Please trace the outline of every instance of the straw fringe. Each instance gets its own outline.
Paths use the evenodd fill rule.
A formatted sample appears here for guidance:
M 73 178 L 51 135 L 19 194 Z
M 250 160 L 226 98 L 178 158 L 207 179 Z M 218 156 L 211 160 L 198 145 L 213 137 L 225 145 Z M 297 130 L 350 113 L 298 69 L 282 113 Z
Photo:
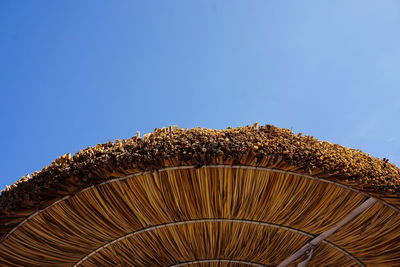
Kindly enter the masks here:
M 306 236 L 310 238 L 315 238 L 312 234 L 288 227 L 263 222 L 246 220 L 238 219 L 198 219 L 196 220 L 184 221 L 169 223 L 164 224 L 150 227 L 133 232 L 126 235 L 113 240 L 94 250 L 85 256 L 72 266 L 78 266 L 91 257 L 110 246 L 129 238 L 142 233 L 150 231 L 153 231 L 157 229 L 185 224 L 201 223 L 212 222 L 225 222 L 236 223 L 253 224 L 280 229 Z M 347 252 L 326 240 L 321 241 L 330 246 L 349 257 L 360 266 L 364 266 L 359 260 Z
M 265 171 L 281 173 L 294 175 L 305 178 L 309 179 L 322 181 L 327 183 L 336 185 L 358 193 L 362 195 L 368 196 L 369 195 L 351 187 L 331 180 L 323 179 L 313 176 L 301 174 L 289 171 L 268 168 L 247 166 L 211 165 L 206 166 L 202 166 L 202 168 L 227 168 L 225 167 L 234 168 L 247 169 Z M 10 235 L 17 229 L 25 223 L 42 212 L 73 196 L 74 195 L 67 195 L 48 206 L 42 209 L 37 211 L 22 221 L 7 233 L 0 241 L 2 241 Z M 84 189 L 79 192 L 81 193 L 88 190 L 90 190 L 95 187 L 110 183 L 124 180 L 141 175 L 148 174 L 152 171 L 147 171 L 128 175 L 123 177 L 111 179 L 104 182 L 100 184 L 91 186 Z M 194 168 L 197 166 L 181 166 L 177 167 L 170 167 L 158 170 L 156 171 L 159 172 L 186 169 Z M 400 213 L 400 209 L 384 201 L 382 201 L 383 204 Z
M 317 235 L 330 228 L 366 199 L 364 195 L 335 185 L 290 174 L 242 168 L 221 167 L 217 168 L 190 168 L 148 173 L 91 188 L 55 205 L 32 218 L 0 244 L 0 263 L 21 266 L 71 266 L 93 250 L 129 233 L 157 225 L 182 221 L 221 218 L 258 221 L 288 227 Z M 81 264 L 85 266 L 114 265 L 123 264 L 130 266 L 152 266 L 207 259 L 222 259 L 247 260 L 265 265 L 276 265 L 308 241 L 309 237 L 282 229 L 236 222 L 204 222 L 167 227 L 150 232 L 144 232 L 116 243 L 100 251 Z M 328 241 L 346 251 L 367 265 L 378 266 L 383 262 L 388 266 L 396 266 L 400 260 L 399 233 L 400 218 L 396 212 L 381 203 L 377 203 L 369 210 L 330 237 Z M 316 257 L 311 260 L 310 266 L 327 263 L 345 266 L 357 265 L 350 257 L 326 244 L 322 244 L 315 251 Z M 198 263 L 203 267 L 221 263 Z
M 118 140 L 79 151 L 74 157 L 68 154 L 59 158 L 41 171 L 25 177 L 3 191 L 0 197 L 0 235 L 4 235 L 29 216 L 38 210 L 42 209 L 66 195 L 74 194 L 82 189 L 114 177 L 122 177 L 128 174 L 174 166 L 194 165 L 198 166 L 215 164 L 256 166 L 288 170 L 299 173 L 306 173 L 342 183 L 367 193 L 374 197 L 384 200 L 394 206 L 400 207 L 400 170 L 386 160 L 377 159 L 358 151 L 327 142 L 323 142 L 309 136 L 294 135 L 290 130 L 277 128 L 271 125 L 261 126 L 256 125 L 224 130 L 215 130 L 196 128 L 188 130 L 175 127 L 156 129 L 142 138 L 138 136 L 125 140 Z

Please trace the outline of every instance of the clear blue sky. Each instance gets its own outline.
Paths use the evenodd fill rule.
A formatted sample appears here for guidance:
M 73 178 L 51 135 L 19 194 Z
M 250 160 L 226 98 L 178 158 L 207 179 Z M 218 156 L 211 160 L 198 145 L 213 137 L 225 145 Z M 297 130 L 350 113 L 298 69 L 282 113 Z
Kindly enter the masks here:
M 24 175 L 41 169 L 60 155 L 119 138 L 129 138 L 139 131 L 143 134 L 161 126 L 175 125 L 188 128 L 198 126 L 219 129 L 255 123 L 272 124 L 315 136 L 320 139 L 359 149 L 381 158 L 385 157 L 395 164 L 400 165 L 400 1 L 270 1 L 264 0 L 220 1 L 172 1 L 22 1 L 2 0 L 0 5 L 0 135 L 2 142 L 0 153 L 0 187 L 4 188 Z

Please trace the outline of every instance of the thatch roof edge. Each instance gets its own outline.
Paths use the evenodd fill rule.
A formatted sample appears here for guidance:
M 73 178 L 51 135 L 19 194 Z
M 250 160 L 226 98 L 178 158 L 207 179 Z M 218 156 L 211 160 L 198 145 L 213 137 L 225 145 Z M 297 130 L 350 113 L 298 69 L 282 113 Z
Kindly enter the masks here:
M 247 165 L 278 168 L 280 164 L 293 167 L 291 171 L 313 175 L 337 181 L 382 199 L 396 199 L 392 204 L 400 208 L 400 169 L 386 160 L 378 159 L 360 151 L 317 139 L 311 136 L 296 135 L 290 130 L 269 125 L 261 126 L 250 126 L 220 130 L 214 130 L 202 128 L 184 129 L 173 127 L 158 129 L 142 137 L 138 136 L 125 140 L 118 140 L 81 150 L 72 156 L 68 154 L 58 158 L 50 165 L 30 176 L 24 177 L 2 192 L 0 199 L 0 235 L 4 234 L 37 210 L 42 209 L 61 198 L 114 177 L 119 177 L 136 172 L 156 170 L 167 166 L 222 164 L 226 163 L 239 165 L 246 161 Z

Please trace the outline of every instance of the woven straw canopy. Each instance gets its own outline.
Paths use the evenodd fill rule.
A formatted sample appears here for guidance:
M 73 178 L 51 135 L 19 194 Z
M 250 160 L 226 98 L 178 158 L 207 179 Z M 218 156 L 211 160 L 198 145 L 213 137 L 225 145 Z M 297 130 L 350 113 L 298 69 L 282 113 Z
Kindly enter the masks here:
M 162 128 L 146 135 L 90 147 L 75 154 L 62 156 L 40 171 L 25 177 L 3 191 L 0 198 L 0 266 L 245 266 L 351 266 L 400 266 L 400 170 L 386 160 L 377 159 L 357 150 L 351 149 L 268 125 L 262 126 L 256 125 L 226 130 Z

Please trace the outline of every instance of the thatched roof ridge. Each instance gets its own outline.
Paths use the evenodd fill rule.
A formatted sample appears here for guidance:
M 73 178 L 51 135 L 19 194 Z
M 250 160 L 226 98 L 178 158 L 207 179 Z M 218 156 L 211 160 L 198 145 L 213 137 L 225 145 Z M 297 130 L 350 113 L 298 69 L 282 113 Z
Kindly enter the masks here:
M 311 136 L 296 135 L 290 130 L 269 125 L 261 126 L 250 126 L 220 130 L 213 130 L 204 128 L 182 129 L 175 127 L 158 129 L 142 137 L 136 136 L 126 140 L 110 142 L 81 150 L 72 156 L 68 154 L 58 158 L 50 165 L 37 172 L 33 173 L 32 177 L 24 177 L 3 191 L 0 197 L 0 222 L 1 226 L 0 233 L 4 233 L 35 211 L 43 208 L 66 195 L 72 194 L 92 185 L 97 184 L 113 177 L 120 177 L 135 172 L 146 170 L 155 170 L 166 167 L 166 158 L 176 162 L 175 166 L 184 165 L 192 165 L 223 164 L 228 162 L 239 166 L 242 158 L 252 155 L 257 159 L 252 165 L 259 166 L 262 159 L 266 157 L 271 157 L 287 165 L 294 166 L 297 173 L 305 173 L 339 181 L 352 187 L 378 197 L 394 196 L 400 198 L 400 169 L 386 160 L 379 159 L 357 150 L 318 140 Z

